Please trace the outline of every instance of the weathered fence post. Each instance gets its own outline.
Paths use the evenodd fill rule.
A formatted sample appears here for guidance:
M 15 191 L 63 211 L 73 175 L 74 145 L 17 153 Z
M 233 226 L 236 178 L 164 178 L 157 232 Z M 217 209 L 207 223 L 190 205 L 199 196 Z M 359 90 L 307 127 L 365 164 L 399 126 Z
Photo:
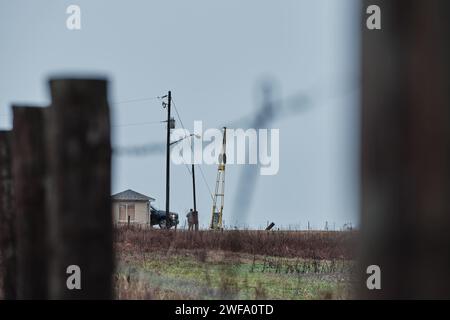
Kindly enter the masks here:
M 51 229 L 52 256 L 50 266 L 50 299 L 109 299 L 113 298 L 112 289 L 113 255 L 112 230 L 112 216 L 110 192 L 111 188 L 111 155 L 109 109 L 107 101 L 107 81 L 94 79 L 55 79 L 50 81 L 52 104 L 49 114 L 48 133 L 48 149 L 50 172 L 50 190 L 48 199 Z M 81 273 L 77 274 L 66 269 L 72 265 L 79 266 Z M 81 289 L 73 288 L 69 283 L 76 282 L 78 277 L 81 281 Z
M 48 273 L 47 224 L 45 203 L 46 199 L 45 185 L 46 173 L 45 140 L 44 142 L 45 124 L 44 120 L 46 108 L 13 106 L 12 157 L 12 166 L 14 193 L 14 208 L 16 217 L 17 243 L 17 276 L 18 282 L 17 299 L 46 299 L 48 291 L 47 271 Z
M 13 210 L 13 199 L 11 163 L 11 131 L 0 131 L 0 253 L 2 257 L 2 270 L 1 270 L 3 290 L 3 299 L 12 300 L 17 298 L 16 257 L 15 217 Z
M 380 5 L 382 18 L 382 30 L 370 30 L 363 27 L 362 55 L 363 59 L 362 114 L 362 249 L 360 298 L 398 298 L 450 298 L 450 201 L 450 61 L 450 2 L 446 0 L 422 1 L 377 1 L 364 1 L 364 10 L 370 5 Z M 380 289 L 367 285 L 367 268 L 372 264 L 380 267 Z M 369 273 L 374 276 L 369 284 L 376 284 L 377 274 L 369 269 Z

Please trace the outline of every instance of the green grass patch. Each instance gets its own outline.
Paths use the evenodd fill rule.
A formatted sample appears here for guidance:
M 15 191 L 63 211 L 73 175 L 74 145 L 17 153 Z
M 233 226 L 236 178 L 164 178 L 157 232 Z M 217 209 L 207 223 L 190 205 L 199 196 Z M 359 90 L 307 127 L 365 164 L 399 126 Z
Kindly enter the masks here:
M 347 261 L 336 262 L 324 261 L 314 261 L 294 259 L 283 259 L 271 257 L 252 257 L 240 255 L 224 256 L 217 256 L 217 252 L 196 254 L 196 252 L 177 252 L 173 254 L 155 253 L 132 259 L 120 260 L 118 270 L 118 278 L 124 278 L 132 286 L 146 290 L 157 290 L 152 297 L 157 298 L 169 298 L 176 293 L 175 298 L 198 299 L 318 299 L 329 298 L 336 299 L 345 298 L 348 293 L 348 269 L 351 263 Z

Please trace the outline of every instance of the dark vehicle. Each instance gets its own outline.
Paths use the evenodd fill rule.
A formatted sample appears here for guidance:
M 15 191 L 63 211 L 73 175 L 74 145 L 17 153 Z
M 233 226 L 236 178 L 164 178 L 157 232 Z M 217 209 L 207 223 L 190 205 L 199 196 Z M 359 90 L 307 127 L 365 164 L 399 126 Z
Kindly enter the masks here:
M 152 206 L 150 206 L 150 221 L 152 226 L 155 225 L 159 225 L 161 229 L 165 229 L 166 227 L 166 211 L 158 210 Z M 175 230 L 176 229 L 179 222 L 178 214 L 173 212 L 170 212 L 169 219 L 169 224 L 168 229 L 175 227 Z

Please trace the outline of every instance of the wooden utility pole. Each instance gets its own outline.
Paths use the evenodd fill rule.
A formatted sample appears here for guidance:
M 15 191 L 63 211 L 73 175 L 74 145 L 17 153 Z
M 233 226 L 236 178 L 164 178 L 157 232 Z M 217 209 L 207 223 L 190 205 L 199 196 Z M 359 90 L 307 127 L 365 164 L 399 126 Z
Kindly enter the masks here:
M 195 177 L 195 167 L 193 163 L 191 167 L 192 172 L 192 176 L 193 192 L 193 206 L 194 212 L 197 212 L 196 201 L 196 194 Z
M 167 116 L 167 137 L 166 144 L 167 142 L 166 149 L 166 228 L 169 228 L 170 224 L 170 141 L 171 119 L 171 91 L 168 91 Z
M 50 81 L 52 105 L 49 111 L 48 134 L 48 154 L 50 170 L 50 190 L 48 198 L 50 218 L 52 257 L 50 263 L 50 299 L 113 299 L 112 282 L 113 256 L 112 212 L 111 203 L 111 154 L 109 109 L 107 101 L 107 81 L 102 79 L 55 79 Z M 77 274 L 81 282 L 81 289 L 68 289 L 76 284 Z M 81 268 L 79 274 L 75 271 L 77 267 Z M 75 268 L 68 268 L 74 264 Z
M 362 59 L 362 229 L 361 279 L 360 298 L 391 299 L 450 298 L 450 201 L 450 59 L 450 2 L 446 0 L 374 1 L 364 1 L 364 11 L 370 5 L 377 5 L 381 8 L 382 30 L 368 30 L 363 20 Z M 371 265 L 379 266 L 381 273 L 381 289 L 368 289 L 366 285 L 367 269 Z
M 16 255 L 15 216 L 13 210 L 13 185 L 11 167 L 11 131 L 0 131 L 0 252 L 2 259 L 2 269 L 0 272 L 3 284 L 3 299 L 8 300 L 13 300 L 17 298 Z
M 17 106 L 13 106 L 12 156 L 13 160 L 12 165 L 14 193 L 14 205 L 16 217 L 17 233 L 17 264 L 18 286 L 17 295 L 18 299 L 47 299 L 48 285 L 47 277 L 48 273 L 47 224 L 46 199 L 46 166 L 45 141 L 45 113 L 48 108 Z
M 192 169 L 192 174 L 193 192 L 193 210 L 194 226 L 194 230 L 197 231 L 198 231 L 199 226 L 198 213 L 196 203 L 196 195 L 195 176 L 195 167 L 193 162 L 191 167 Z

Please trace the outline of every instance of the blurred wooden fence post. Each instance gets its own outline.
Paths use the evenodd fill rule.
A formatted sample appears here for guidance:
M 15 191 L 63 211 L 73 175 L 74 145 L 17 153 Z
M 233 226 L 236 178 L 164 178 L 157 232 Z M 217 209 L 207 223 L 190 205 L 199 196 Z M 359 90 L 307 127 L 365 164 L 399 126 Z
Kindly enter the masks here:
M 364 2 L 363 13 L 369 5 L 378 5 L 381 9 L 382 30 L 368 30 L 365 26 L 366 14 L 362 22 L 363 35 L 362 48 L 363 66 L 362 107 L 362 253 L 360 298 L 450 298 L 450 200 L 450 59 L 450 1 L 444 0 L 423 1 L 415 0 L 389 1 L 372 0 Z M 366 286 L 366 268 L 370 265 L 378 265 L 381 270 L 381 290 L 369 290 Z
M 12 165 L 14 193 L 14 205 L 16 217 L 17 233 L 17 272 L 18 286 L 17 295 L 18 299 L 46 299 L 48 291 L 47 271 L 48 273 L 47 226 L 45 202 L 46 198 L 45 186 L 46 178 L 46 167 L 44 135 L 45 131 L 44 114 L 47 108 L 13 106 L 12 156 Z
M 3 299 L 9 300 L 13 300 L 17 298 L 16 289 L 17 289 L 16 266 L 16 248 L 15 225 L 15 216 L 13 210 L 13 199 L 11 161 L 11 131 L 0 131 L 0 253 L 2 257 L 2 268 L 1 272 L 3 289 Z
M 50 299 L 109 299 L 113 298 L 112 287 L 113 257 L 112 216 L 110 192 L 111 188 L 111 156 L 109 110 L 107 102 L 107 81 L 92 79 L 53 79 L 50 83 L 52 101 L 48 126 L 50 178 L 50 190 L 48 201 L 50 207 L 51 239 L 53 254 L 50 267 L 51 282 Z M 66 282 L 71 273 L 67 274 L 67 268 L 72 265 L 80 266 L 81 274 L 81 290 L 73 289 L 69 291 Z

